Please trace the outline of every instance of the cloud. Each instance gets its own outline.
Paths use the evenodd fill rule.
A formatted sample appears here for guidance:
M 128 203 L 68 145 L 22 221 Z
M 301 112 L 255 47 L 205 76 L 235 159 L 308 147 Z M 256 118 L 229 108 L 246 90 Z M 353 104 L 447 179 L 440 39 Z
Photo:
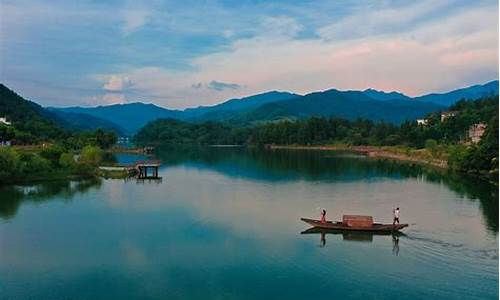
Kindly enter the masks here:
M 130 79 L 134 84 L 134 89 L 142 93 L 144 98 L 172 108 L 179 108 L 217 103 L 229 98 L 238 97 L 276 89 L 289 91 L 301 94 L 330 88 L 349 89 L 365 89 L 369 87 L 387 91 L 397 90 L 410 95 L 418 95 L 429 92 L 449 90 L 498 78 L 498 33 L 496 12 L 488 7 L 479 7 L 465 11 L 459 11 L 433 21 L 428 21 L 399 33 L 353 39 L 339 40 L 320 37 L 299 39 L 295 37 L 301 25 L 289 30 L 282 30 L 276 25 L 274 33 L 264 32 L 257 36 L 236 39 L 227 48 L 191 59 L 191 69 L 182 71 L 158 67 L 151 67 L 132 69 L 116 76 Z M 262 28 L 274 24 L 294 24 L 299 22 L 280 18 L 260 24 Z M 219 81 L 212 78 L 223 78 L 231 81 Z
M 396 6 L 393 4 L 380 7 L 365 6 L 358 8 L 355 12 L 332 23 L 322 27 L 317 30 L 318 35 L 325 40 L 342 39 L 353 39 L 371 36 L 396 33 L 410 30 L 421 25 L 426 22 L 433 13 L 445 9 L 450 11 L 450 1 L 444 1 L 426 0 L 422 1 L 413 2 L 409 5 L 403 6 Z
M 195 89 L 199 89 L 203 87 L 203 84 L 200 82 L 195 84 L 194 82 L 191 86 L 191 87 Z
M 236 90 L 240 88 L 240 85 L 239 85 L 235 83 L 226 83 L 212 80 L 207 85 L 209 89 L 212 89 L 218 91 L 222 91 L 228 89 Z
M 304 28 L 302 24 L 298 23 L 294 18 L 287 16 L 270 16 L 263 18 L 261 23 L 260 28 L 261 35 L 267 36 L 282 37 L 293 37 L 297 35 Z
M 124 77 L 115 75 L 111 75 L 113 76 L 110 76 L 108 81 L 104 84 L 103 88 L 108 91 L 116 92 L 117 91 L 122 91 L 132 86 L 132 82 L 128 77 Z
M 224 37 L 229 39 L 230 38 L 234 36 L 235 32 L 233 30 L 227 29 L 223 31 L 223 35 Z
M 123 25 L 122 30 L 125 35 L 131 34 L 148 23 L 150 20 L 153 14 L 150 8 L 144 7 L 138 7 L 130 5 L 122 11 L 123 19 Z
M 1 45 L 3 67 L 0 80 L 27 96 L 44 104 L 71 105 L 78 103 L 116 103 L 138 99 L 174 108 L 212 104 L 228 99 L 276 89 L 302 94 L 327 88 L 397 90 L 413 95 L 456 88 L 498 78 L 498 3 L 494 1 L 473 2 L 448 0 L 438 1 L 380 1 L 360 4 L 356 2 L 318 1 L 302 3 L 264 1 L 250 5 L 246 1 L 229 4 L 217 1 L 205 1 L 196 5 L 183 1 L 173 4 L 162 1 L 105 3 L 89 1 L 51 3 L 31 0 L 8 1 L 1 6 L 6 12 L 2 21 L 6 42 Z
M 102 101 L 106 104 L 122 104 L 126 103 L 126 100 L 124 95 L 123 94 L 109 93 L 107 94 L 106 94 L 102 97 Z

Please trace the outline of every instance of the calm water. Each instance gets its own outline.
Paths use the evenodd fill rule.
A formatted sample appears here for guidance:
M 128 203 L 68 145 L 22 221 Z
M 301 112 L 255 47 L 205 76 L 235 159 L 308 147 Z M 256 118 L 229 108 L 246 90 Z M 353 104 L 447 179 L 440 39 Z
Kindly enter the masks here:
M 412 166 L 371 160 L 357 155 L 326 152 L 254 151 L 242 149 L 165 149 L 159 155 L 164 162 L 160 172 L 163 182 L 144 182 L 116 180 L 61 182 L 25 187 L 6 187 L 1 190 L 0 215 L 0 299 L 309 299 L 313 298 L 352 299 L 498 299 L 498 188 L 458 176 L 446 175 Z M 402 221 L 412 224 L 402 236 L 325 234 L 300 234 L 309 227 L 298 220 L 301 216 L 319 217 L 319 208 L 327 208 L 329 218 L 340 219 L 342 214 L 370 214 L 378 221 L 391 222 L 391 208 L 400 206 Z

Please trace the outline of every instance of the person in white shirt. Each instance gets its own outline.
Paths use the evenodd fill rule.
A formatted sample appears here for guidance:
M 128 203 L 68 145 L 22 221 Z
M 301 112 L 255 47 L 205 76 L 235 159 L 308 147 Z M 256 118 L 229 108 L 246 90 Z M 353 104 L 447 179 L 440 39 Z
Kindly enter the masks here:
M 393 224 L 394 226 L 397 221 L 398 225 L 400 223 L 399 219 L 400 215 L 400 211 L 398 206 L 397 208 L 393 210 L 393 216 L 394 216 L 393 220 Z

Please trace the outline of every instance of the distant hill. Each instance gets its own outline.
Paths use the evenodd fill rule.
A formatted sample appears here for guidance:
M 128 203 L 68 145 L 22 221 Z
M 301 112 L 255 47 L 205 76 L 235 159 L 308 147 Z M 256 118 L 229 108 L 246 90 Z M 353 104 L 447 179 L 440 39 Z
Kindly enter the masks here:
M 433 111 L 442 110 L 461 99 L 476 99 L 489 94 L 498 94 L 498 80 L 482 85 L 477 85 L 441 94 L 431 94 L 413 98 L 396 91 L 388 92 L 367 89 L 363 91 L 341 91 L 333 89 L 327 91 L 313 93 L 303 96 L 291 93 L 273 91 L 237 99 L 232 99 L 213 106 L 203 106 L 181 110 L 170 110 L 152 104 L 136 103 L 94 107 L 82 107 L 56 108 L 60 111 L 85 114 L 112 122 L 126 131 L 130 134 L 134 134 L 147 123 L 156 119 L 167 118 L 193 122 L 210 121 L 223 121 L 238 124 L 245 124 L 290 118 L 302 118 L 310 116 L 335 116 L 350 119 L 361 117 L 376 120 L 382 120 L 393 123 L 399 123 L 405 120 L 419 118 Z
M 76 113 L 89 115 L 93 117 L 109 121 L 124 129 L 128 134 L 132 134 L 149 122 L 156 119 L 167 118 L 182 119 L 182 111 L 176 110 L 171 110 L 160 107 L 153 104 L 148 104 L 137 102 L 136 103 L 111 105 L 107 106 L 87 107 L 50 108 L 52 110 L 56 110 L 64 112 Z
M 386 100 L 383 104 L 359 91 L 340 91 L 333 89 L 328 91 L 312 93 L 301 97 L 279 102 L 267 104 L 245 114 L 241 114 L 232 118 L 235 121 L 239 119 L 243 119 L 247 122 L 252 122 L 266 120 L 292 119 L 303 118 L 313 116 L 320 116 L 327 117 L 334 116 L 349 119 L 364 118 L 379 121 L 384 121 L 392 123 L 400 123 L 406 120 L 410 120 L 422 117 L 431 112 L 445 109 L 445 107 L 432 103 L 403 100 Z
M 364 94 L 372 99 L 385 101 L 390 100 L 410 100 L 411 98 L 401 93 L 393 91 L 392 92 L 388 92 L 380 91 L 373 89 L 367 89 L 363 91 L 363 95 Z
M 93 131 L 99 128 L 107 131 L 111 131 L 115 132 L 118 136 L 126 135 L 127 131 L 120 126 L 110 121 L 87 114 L 81 113 L 68 112 L 60 110 L 49 108 L 49 111 L 53 112 L 56 116 L 63 120 L 68 124 L 69 128 L 74 130 L 81 131 Z
M 286 92 L 271 91 L 269 92 L 263 93 L 239 99 L 231 99 L 220 104 L 209 106 L 184 109 L 185 119 L 204 120 L 213 120 L 224 119 L 226 114 L 233 112 L 240 111 L 238 112 L 254 109 L 268 103 L 277 102 L 300 97 L 300 95 Z M 217 114 L 223 115 L 221 117 Z
M 495 80 L 482 85 L 476 85 L 468 87 L 455 90 L 445 93 L 433 93 L 418 97 L 413 98 L 413 100 L 427 102 L 432 102 L 441 105 L 445 106 L 449 106 L 453 104 L 462 99 L 477 99 L 486 96 L 494 95 L 498 95 L 499 91 L 499 81 Z
M 271 102 L 294 98 L 300 96 L 292 93 L 273 91 L 239 99 L 232 99 L 217 105 L 204 107 L 190 108 L 183 111 L 166 109 L 153 104 L 135 103 L 93 107 L 86 107 L 50 108 L 51 111 L 68 112 L 73 113 L 84 114 L 111 122 L 122 128 L 129 134 L 133 134 L 149 122 L 158 119 L 165 119 L 169 118 L 181 120 L 201 121 L 204 120 L 223 120 L 223 114 L 233 115 L 232 113 L 238 111 L 244 111 L 258 107 L 263 104 Z

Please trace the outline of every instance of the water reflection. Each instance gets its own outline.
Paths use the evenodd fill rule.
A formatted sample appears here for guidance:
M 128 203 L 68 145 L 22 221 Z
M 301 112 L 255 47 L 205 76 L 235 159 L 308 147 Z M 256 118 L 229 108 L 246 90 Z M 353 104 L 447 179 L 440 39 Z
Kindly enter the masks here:
M 398 179 L 406 179 L 411 178 L 444 185 L 469 201 L 479 200 L 482 213 L 485 217 L 487 229 L 497 234 L 499 225 L 499 202 L 498 185 L 493 184 L 470 176 L 409 163 L 372 159 L 359 155 L 346 152 L 326 152 L 298 150 L 266 150 L 251 148 L 221 148 L 199 147 L 165 147 L 158 149 L 157 154 L 165 167 L 180 165 L 185 165 L 201 169 L 210 169 L 229 176 L 269 182 L 285 182 L 299 180 L 337 182 L 354 182 L 361 179 L 380 180 L 385 178 Z
M 248 179 L 253 181 L 277 183 L 286 183 L 300 180 L 329 183 L 384 180 L 388 178 L 397 180 L 410 178 L 443 185 L 457 193 L 466 201 L 479 201 L 481 211 L 485 218 L 486 227 L 492 232 L 497 233 L 499 215 L 498 186 L 493 184 L 459 174 L 423 167 L 418 165 L 370 159 L 363 156 L 350 153 L 286 150 L 266 150 L 251 148 L 172 147 L 157 148 L 157 158 L 161 160 L 163 170 L 176 166 L 181 165 L 202 170 L 211 170 L 231 177 Z M 18 207 L 22 201 L 36 201 L 32 199 L 50 199 L 50 196 L 62 193 L 71 198 L 76 191 L 84 192 L 87 185 L 101 184 L 97 182 L 83 182 L 78 184 L 79 187 L 70 188 L 69 182 L 58 182 L 56 183 L 44 183 L 36 193 L 40 196 L 27 195 L 12 187 L 2 188 L 2 195 L 6 195 L 0 202 L 0 218 L 9 218 L 15 215 Z M 112 161 L 127 162 L 143 158 L 143 155 L 127 154 L 108 159 Z M 152 183 L 161 183 L 161 181 L 136 181 L 137 184 Z
M 22 203 L 27 202 L 39 203 L 52 200 L 57 196 L 65 200 L 70 200 L 77 194 L 85 193 L 92 188 L 99 188 L 102 183 L 101 179 L 86 179 L 88 180 L 74 181 L 51 181 L 29 186 L 6 186 L 0 187 L 0 194 L 2 195 L 2 199 L 0 202 L 0 218 L 9 219 L 16 215 Z
M 158 153 L 165 164 L 160 171 L 164 181 L 160 184 L 138 184 L 121 180 L 104 180 L 94 185 L 81 182 L 48 184 L 4 189 L 0 202 L 12 204 L 2 212 L 12 218 L 21 204 L 56 199 L 42 206 L 26 205 L 14 220 L 0 223 L 0 276 L 2 283 L 2 297 L 8 299 L 234 299 L 260 299 L 268 297 L 292 299 L 319 297 L 352 299 L 367 298 L 389 299 L 404 295 L 404 299 L 498 299 L 498 237 L 485 229 L 488 220 L 481 215 L 487 206 L 482 204 L 489 195 L 481 184 L 413 167 L 368 159 L 357 155 L 321 152 L 267 152 L 250 149 L 175 150 Z M 393 203 L 401 207 L 404 221 L 413 225 L 405 231 L 409 236 L 378 236 L 354 233 L 308 230 L 309 235 L 298 235 L 304 226 L 298 217 L 314 214 L 317 206 L 327 208 L 333 220 L 343 213 L 370 214 L 382 222 L 391 222 Z M 61 205 L 67 199 L 74 199 L 70 205 Z M 455 183 L 460 193 L 449 190 Z M 86 195 L 78 195 L 77 189 L 82 189 Z
M 326 235 L 342 235 L 342 241 L 353 242 L 358 242 L 373 243 L 373 236 L 391 236 L 392 246 L 392 253 L 397 256 L 399 255 L 399 241 L 400 237 L 407 237 L 407 235 L 402 232 L 365 232 L 325 229 L 313 227 L 301 232 L 302 235 L 314 235 L 316 234 L 320 236 L 319 243 L 319 247 L 322 248 L 326 246 Z

